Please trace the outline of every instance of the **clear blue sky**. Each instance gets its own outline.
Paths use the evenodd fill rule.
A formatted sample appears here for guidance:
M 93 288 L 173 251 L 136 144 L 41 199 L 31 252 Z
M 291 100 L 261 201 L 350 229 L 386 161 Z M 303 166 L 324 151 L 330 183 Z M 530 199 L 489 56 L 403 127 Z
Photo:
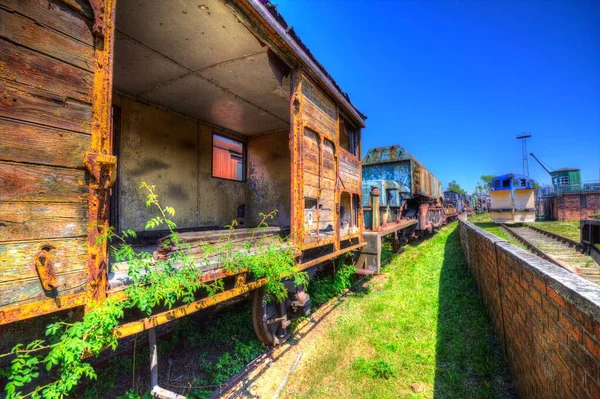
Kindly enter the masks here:
M 600 1 L 532 1 L 432 1 L 272 0 L 310 49 L 349 95 L 356 106 L 368 116 L 367 127 L 363 132 L 363 154 L 371 147 L 402 144 L 441 180 L 445 188 L 448 181 L 455 180 L 470 192 L 481 174 L 522 173 L 521 148 L 514 136 L 525 130 L 533 135 L 528 144 L 528 149 L 553 168 L 580 167 L 583 180 L 598 180 L 600 171 Z M 534 179 L 549 183 L 549 176 L 530 157 L 530 172 Z

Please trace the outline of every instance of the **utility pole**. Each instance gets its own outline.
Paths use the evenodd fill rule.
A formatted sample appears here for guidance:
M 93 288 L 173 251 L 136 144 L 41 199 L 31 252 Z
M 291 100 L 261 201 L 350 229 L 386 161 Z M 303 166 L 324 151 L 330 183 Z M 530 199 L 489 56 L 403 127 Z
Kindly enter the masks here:
M 523 174 L 529 177 L 528 156 L 526 143 L 527 139 L 528 138 L 533 137 L 529 134 L 525 133 L 521 133 L 521 134 L 516 136 L 517 140 L 522 140 L 522 158 Z

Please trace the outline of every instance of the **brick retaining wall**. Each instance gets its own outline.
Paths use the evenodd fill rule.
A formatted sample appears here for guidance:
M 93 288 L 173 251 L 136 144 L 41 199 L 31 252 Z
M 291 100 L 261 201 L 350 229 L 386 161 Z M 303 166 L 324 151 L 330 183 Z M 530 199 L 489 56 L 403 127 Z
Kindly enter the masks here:
M 486 305 L 487 311 L 497 334 L 504 347 L 510 368 L 516 380 L 520 394 L 527 398 L 553 397 L 568 398 L 600 398 L 600 287 L 478 228 L 468 221 L 460 220 L 461 243 L 479 291 Z
M 578 220 L 593 217 L 596 213 L 600 211 L 600 193 L 590 193 L 588 194 L 571 194 L 559 196 L 552 199 L 553 203 L 553 218 L 560 221 L 569 220 Z

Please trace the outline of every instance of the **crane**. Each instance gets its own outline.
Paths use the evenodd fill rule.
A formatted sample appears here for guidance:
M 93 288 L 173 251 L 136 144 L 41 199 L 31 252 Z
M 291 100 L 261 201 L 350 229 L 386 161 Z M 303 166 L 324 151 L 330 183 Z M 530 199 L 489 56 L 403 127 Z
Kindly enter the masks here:
M 550 176 L 552 176 L 551 173 L 542 163 L 533 153 L 530 153 L 530 157 L 531 155 L 542 167 Z

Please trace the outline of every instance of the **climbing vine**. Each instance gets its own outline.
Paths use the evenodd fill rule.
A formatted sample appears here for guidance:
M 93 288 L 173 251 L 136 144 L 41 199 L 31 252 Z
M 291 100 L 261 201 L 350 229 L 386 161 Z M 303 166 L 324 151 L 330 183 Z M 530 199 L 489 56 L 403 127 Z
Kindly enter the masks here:
M 171 251 L 165 259 L 156 259 L 150 252 L 137 252 L 127 241 L 136 238 L 135 230 L 127 230 L 117 235 L 113 227 L 107 228 L 99 238 L 97 244 L 107 240 L 115 263 L 126 262 L 131 283 L 125 290 L 125 299 L 110 296 L 100 303 L 90 303 L 88 310 L 81 321 L 70 323 L 61 321 L 47 325 L 44 338 L 26 344 L 18 344 L 8 353 L 0 357 L 12 357 L 11 364 L 1 371 L 6 380 L 5 391 L 8 399 L 17 398 L 50 399 L 67 397 L 83 378 L 97 379 L 96 371 L 85 358 L 98 355 L 104 349 L 116 349 L 119 343 L 113 331 L 120 323 L 128 309 L 138 309 L 150 315 L 155 307 L 162 306 L 170 308 L 179 303 L 189 303 L 195 301 L 199 291 L 211 296 L 224 289 L 222 279 L 206 283 L 202 281 L 202 266 L 216 261 L 226 271 L 237 273 L 245 270 L 256 279 L 267 278 L 265 290 L 280 302 L 288 295 L 281 278 L 292 279 L 296 285 L 307 284 L 307 274 L 298 271 L 294 261 L 294 252 L 287 240 L 276 237 L 265 237 L 263 232 L 277 212 L 261 214 L 262 220 L 240 247 L 233 241 L 239 224 L 234 220 L 228 227 L 230 233 L 214 244 L 203 244 L 201 254 L 193 257 L 189 253 L 190 245 L 186 243 L 176 231 L 176 225 L 172 220 L 176 211 L 171 207 L 161 205 L 154 186 L 142 183 L 140 188 L 147 191 L 146 207 L 156 211 L 157 215 L 146 223 L 146 229 L 167 228 L 168 236 L 160 244 Z M 41 370 L 46 370 L 42 378 Z

